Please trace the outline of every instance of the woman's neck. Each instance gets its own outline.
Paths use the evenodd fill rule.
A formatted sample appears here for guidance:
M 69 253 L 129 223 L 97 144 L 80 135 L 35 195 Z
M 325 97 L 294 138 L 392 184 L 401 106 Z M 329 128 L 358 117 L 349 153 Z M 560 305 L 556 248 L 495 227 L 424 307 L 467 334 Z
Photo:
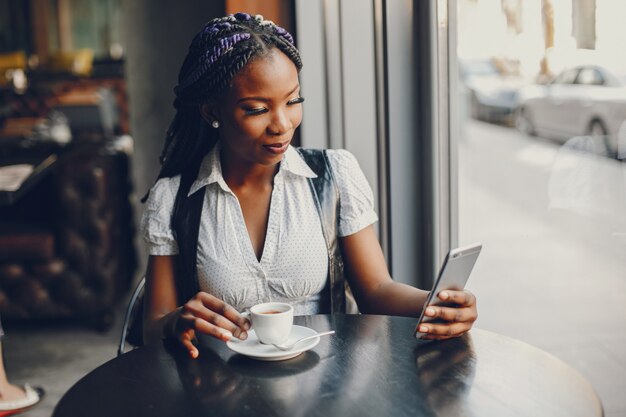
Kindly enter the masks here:
M 238 158 L 228 153 L 221 150 L 220 155 L 220 160 L 223 178 L 230 188 L 236 188 L 259 187 L 273 186 L 273 179 L 279 168 L 279 164 L 271 165 L 264 165 L 258 164 Z

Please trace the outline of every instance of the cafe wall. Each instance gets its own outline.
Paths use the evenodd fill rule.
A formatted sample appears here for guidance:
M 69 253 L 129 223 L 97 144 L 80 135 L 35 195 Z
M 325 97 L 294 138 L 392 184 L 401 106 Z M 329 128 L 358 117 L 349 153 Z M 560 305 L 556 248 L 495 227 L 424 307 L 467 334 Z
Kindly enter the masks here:
M 127 43 L 126 69 L 131 118 L 131 129 L 135 145 L 133 164 L 133 174 L 136 192 L 137 202 L 153 184 L 160 167 L 158 159 L 164 142 L 164 135 L 174 114 L 172 103 L 174 99 L 173 88 L 176 84 L 178 72 L 188 48 L 191 39 L 208 19 L 224 14 L 224 1 L 186 0 L 183 8 L 179 3 L 166 0 L 122 0 L 122 6 L 124 13 L 124 37 Z M 142 212 L 139 206 L 137 217 Z

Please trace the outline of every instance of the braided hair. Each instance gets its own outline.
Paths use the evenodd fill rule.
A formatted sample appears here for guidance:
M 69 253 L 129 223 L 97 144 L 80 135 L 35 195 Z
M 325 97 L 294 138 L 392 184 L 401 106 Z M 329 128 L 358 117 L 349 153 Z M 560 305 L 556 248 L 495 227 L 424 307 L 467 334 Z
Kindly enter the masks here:
M 210 128 L 200 113 L 200 106 L 218 95 L 229 86 L 234 76 L 249 62 L 255 57 L 268 55 L 274 48 L 279 48 L 294 64 L 299 72 L 302 67 L 299 51 L 295 48 L 293 37 L 284 29 L 258 15 L 252 16 L 243 12 L 209 21 L 193 39 L 180 71 L 177 85 L 174 90 L 176 97 L 174 104 L 176 114 L 167 132 L 164 147 L 160 156 L 161 168 L 158 178 L 171 177 L 180 174 L 187 169 L 197 168 L 203 158 L 213 147 L 218 139 L 216 129 Z

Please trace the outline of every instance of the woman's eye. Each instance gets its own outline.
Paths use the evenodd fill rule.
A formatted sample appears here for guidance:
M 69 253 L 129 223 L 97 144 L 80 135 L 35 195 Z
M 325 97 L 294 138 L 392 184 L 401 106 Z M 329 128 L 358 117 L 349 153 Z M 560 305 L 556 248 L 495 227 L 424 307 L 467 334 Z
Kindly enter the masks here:
M 289 105 L 303 103 L 304 101 L 304 97 L 298 97 L 293 99 L 288 102 Z
M 263 107 L 257 107 L 259 108 L 254 108 L 244 109 L 246 115 L 254 115 L 261 114 L 267 112 L 267 109 Z

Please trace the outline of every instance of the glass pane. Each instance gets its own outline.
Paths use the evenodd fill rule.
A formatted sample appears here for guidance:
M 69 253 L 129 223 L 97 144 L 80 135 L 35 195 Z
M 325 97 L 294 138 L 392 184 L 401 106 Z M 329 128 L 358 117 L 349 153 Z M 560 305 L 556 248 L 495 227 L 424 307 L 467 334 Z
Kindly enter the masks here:
M 46 0 L 45 8 L 41 3 L 38 8 L 46 18 L 44 29 L 46 33 L 47 50 L 52 53 L 77 51 L 83 49 L 89 49 L 97 59 L 104 59 L 109 58 L 118 59 L 122 57 L 124 47 L 122 39 L 122 7 L 121 0 Z
M 603 400 L 606 411 L 626 409 L 626 399 L 620 394 L 626 386 L 626 356 L 622 347 L 626 341 L 626 95 L 624 72 L 626 57 L 621 44 L 626 37 L 626 28 L 621 17 L 626 16 L 626 2 L 605 0 L 457 0 L 458 33 L 457 51 L 460 67 L 459 96 L 452 99 L 462 117 L 458 131 L 459 245 L 480 241 L 485 246 L 467 286 L 478 295 L 480 316 L 476 326 L 518 338 L 547 350 L 578 368 L 592 382 Z M 499 71 L 463 71 L 465 64 L 478 61 Z M 579 74 L 578 85 L 572 84 L 579 68 L 591 68 Z

